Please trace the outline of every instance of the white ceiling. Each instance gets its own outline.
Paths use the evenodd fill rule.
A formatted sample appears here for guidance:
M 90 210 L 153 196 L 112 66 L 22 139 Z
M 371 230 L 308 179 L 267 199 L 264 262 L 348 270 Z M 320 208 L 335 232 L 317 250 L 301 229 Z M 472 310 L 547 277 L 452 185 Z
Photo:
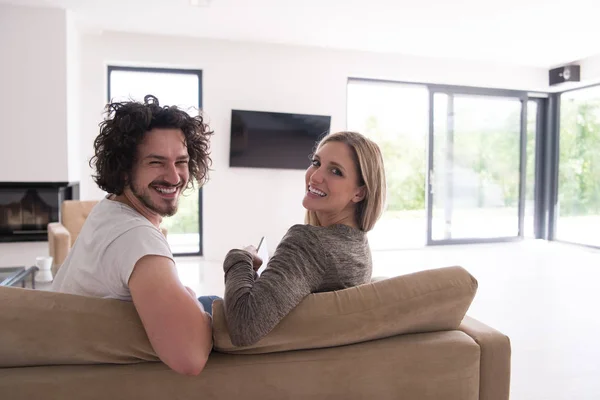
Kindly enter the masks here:
M 209 1 L 209 6 L 195 7 L 190 5 L 190 0 L 0 0 L 7 3 L 55 7 L 72 10 L 79 26 L 84 29 L 163 34 L 314 46 L 407 54 L 434 57 L 488 61 L 542 67 L 549 67 L 578 60 L 600 53 L 600 0 L 314 0 L 199 0 L 200 4 Z

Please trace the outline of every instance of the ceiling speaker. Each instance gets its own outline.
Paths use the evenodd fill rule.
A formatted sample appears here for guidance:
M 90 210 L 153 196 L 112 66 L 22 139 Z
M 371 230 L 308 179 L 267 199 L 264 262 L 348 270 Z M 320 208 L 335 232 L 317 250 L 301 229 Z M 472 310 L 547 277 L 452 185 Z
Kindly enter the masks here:
M 551 86 L 560 84 L 566 82 L 580 82 L 580 65 L 567 65 L 549 70 L 549 85 Z

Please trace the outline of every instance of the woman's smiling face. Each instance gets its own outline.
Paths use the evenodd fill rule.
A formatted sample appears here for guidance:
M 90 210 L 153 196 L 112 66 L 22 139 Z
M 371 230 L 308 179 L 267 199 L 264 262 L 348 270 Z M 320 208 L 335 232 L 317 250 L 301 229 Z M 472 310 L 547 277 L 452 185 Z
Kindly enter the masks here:
M 360 185 L 359 169 L 351 148 L 344 143 L 331 141 L 321 146 L 314 155 L 305 176 L 305 196 L 302 203 L 307 210 L 315 212 L 324 226 L 335 223 L 345 223 L 355 225 L 355 214 L 356 204 L 364 198 L 365 187 Z

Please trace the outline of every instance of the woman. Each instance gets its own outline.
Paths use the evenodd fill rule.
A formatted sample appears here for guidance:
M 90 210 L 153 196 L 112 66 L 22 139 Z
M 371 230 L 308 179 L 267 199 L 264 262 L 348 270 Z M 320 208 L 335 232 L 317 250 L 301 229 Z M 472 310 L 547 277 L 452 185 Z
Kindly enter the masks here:
M 267 334 L 309 293 L 337 290 L 370 282 L 372 267 L 371 254 L 366 234 L 372 228 L 383 211 L 385 199 L 385 175 L 381 153 L 376 144 L 358 133 L 350 132 L 339 132 L 325 137 L 318 145 L 305 176 L 306 193 L 302 204 L 307 209 L 305 224 L 292 226 L 283 238 L 260 278 L 255 273 L 261 263 L 253 247 L 231 250 L 224 261 L 225 281 L 225 314 L 232 342 L 236 347 L 254 344 Z

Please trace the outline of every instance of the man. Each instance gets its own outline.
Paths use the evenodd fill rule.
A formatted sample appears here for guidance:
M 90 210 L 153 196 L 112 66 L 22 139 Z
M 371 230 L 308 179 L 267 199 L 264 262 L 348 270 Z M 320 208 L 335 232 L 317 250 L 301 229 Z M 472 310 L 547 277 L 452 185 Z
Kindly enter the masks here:
M 107 117 L 100 125 L 100 132 L 94 143 L 95 154 L 89 164 L 95 168 L 94 180 L 108 195 L 95 206 L 86 220 L 74 245 L 54 280 L 53 291 L 133 301 L 153 348 L 162 361 L 175 371 L 188 375 L 197 375 L 202 371 L 212 347 L 211 318 L 204 311 L 192 290 L 183 286 L 178 277 L 173 257 L 166 239 L 159 229 L 162 217 L 176 214 L 180 194 L 196 180 L 200 186 L 207 180 L 210 161 L 208 150 L 209 138 L 212 133 L 201 116 L 193 117 L 175 107 L 161 107 L 156 97 L 149 95 L 144 98 L 144 103 L 134 102 L 113 103 L 106 106 Z

